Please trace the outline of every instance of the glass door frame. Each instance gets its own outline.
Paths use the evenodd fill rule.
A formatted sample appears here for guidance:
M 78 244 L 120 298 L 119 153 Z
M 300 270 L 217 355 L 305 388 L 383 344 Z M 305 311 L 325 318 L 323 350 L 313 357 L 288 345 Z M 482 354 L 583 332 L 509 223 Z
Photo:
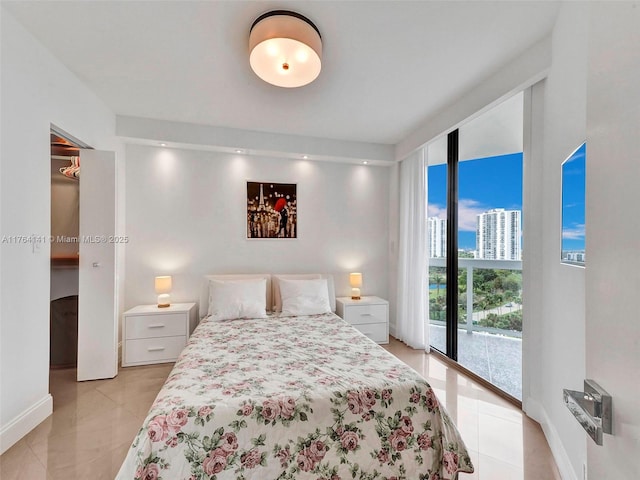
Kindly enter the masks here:
M 446 352 L 442 352 L 448 357 L 457 362 L 458 358 L 458 339 L 457 335 L 458 313 L 457 303 L 458 299 L 458 191 L 459 131 L 456 129 L 447 135 L 447 236 L 446 275 L 447 281 L 445 306 L 446 304 Z
M 459 244 L 458 240 L 459 170 L 459 127 L 447 134 L 447 177 L 446 182 L 447 190 L 446 199 L 447 237 L 445 271 L 447 280 L 445 305 L 446 351 L 442 351 L 430 343 L 430 349 L 436 354 L 462 371 L 474 380 L 520 408 L 524 405 L 520 400 L 458 362 L 458 323 L 459 319 L 458 304 L 459 285 L 458 278 L 459 270 L 458 249 Z M 530 90 L 524 89 L 524 132 L 529 124 L 528 115 L 530 116 Z M 530 147 L 530 140 L 525 133 L 524 137 L 523 154 L 524 158 Z M 524 363 L 524 346 L 523 349 L 523 399 L 526 395 L 525 379 L 526 373 Z M 523 207 L 525 202 L 525 193 L 523 184 Z

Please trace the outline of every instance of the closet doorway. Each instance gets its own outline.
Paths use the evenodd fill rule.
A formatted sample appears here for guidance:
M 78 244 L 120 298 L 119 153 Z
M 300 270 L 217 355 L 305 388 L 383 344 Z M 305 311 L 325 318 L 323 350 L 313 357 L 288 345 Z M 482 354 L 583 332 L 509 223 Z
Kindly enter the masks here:
M 116 302 L 116 247 L 118 240 L 116 234 L 116 186 L 115 153 L 94 150 L 79 140 L 52 126 L 51 131 L 51 268 L 51 367 L 76 367 L 78 381 L 116 377 L 118 362 L 117 348 L 118 324 Z
M 51 151 L 51 227 L 50 316 L 50 369 L 77 367 L 78 330 L 79 226 L 80 193 L 79 176 L 79 145 L 52 131 L 50 135 Z

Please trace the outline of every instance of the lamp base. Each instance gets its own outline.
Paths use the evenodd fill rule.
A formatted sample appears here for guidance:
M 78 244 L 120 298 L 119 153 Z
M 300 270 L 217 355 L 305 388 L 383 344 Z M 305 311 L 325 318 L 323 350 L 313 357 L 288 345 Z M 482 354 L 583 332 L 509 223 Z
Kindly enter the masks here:
M 359 296 L 352 296 L 351 299 L 354 300 L 361 300 L 361 297 Z
M 351 299 L 354 300 L 360 300 L 361 298 L 360 293 L 360 289 L 358 288 L 352 288 L 352 292 Z
M 158 297 L 157 302 L 158 308 L 166 308 L 170 306 L 170 298 L 169 294 L 159 294 Z

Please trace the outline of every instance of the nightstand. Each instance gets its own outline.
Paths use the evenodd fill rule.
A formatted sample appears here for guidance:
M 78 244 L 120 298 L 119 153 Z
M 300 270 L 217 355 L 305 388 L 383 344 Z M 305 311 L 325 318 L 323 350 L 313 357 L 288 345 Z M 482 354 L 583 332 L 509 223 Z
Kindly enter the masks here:
M 122 367 L 160 363 L 174 362 L 186 345 L 189 337 L 197 325 L 197 308 L 195 303 L 177 303 L 165 308 L 160 308 L 156 305 L 142 305 L 134 307 L 123 314 L 123 324 Z
M 374 296 L 364 296 L 359 300 L 353 300 L 349 297 L 340 297 L 336 298 L 336 313 L 342 318 L 375 342 L 382 344 L 389 344 L 389 330 L 388 301 Z

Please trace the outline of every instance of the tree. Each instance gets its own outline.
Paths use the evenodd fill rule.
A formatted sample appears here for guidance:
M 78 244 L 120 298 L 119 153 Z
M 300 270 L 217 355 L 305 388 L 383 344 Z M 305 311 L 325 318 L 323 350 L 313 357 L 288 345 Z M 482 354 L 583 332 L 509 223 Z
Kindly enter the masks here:
M 439 267 L 438 269 L 434 268 L 434 271 L 430 279 L 430 283 L 435 284 L 436 284 L 437 297 L 439 298 L 440 296 L 440 286 L 445 280 L 444 276 L 443 276 L 439 270 Z
M 503 282 L 503 286 L 505 290 L 515 293 L 519 292 L 521 285 L 521 274 L 509 273 L 511 274 L 507 275 Z

